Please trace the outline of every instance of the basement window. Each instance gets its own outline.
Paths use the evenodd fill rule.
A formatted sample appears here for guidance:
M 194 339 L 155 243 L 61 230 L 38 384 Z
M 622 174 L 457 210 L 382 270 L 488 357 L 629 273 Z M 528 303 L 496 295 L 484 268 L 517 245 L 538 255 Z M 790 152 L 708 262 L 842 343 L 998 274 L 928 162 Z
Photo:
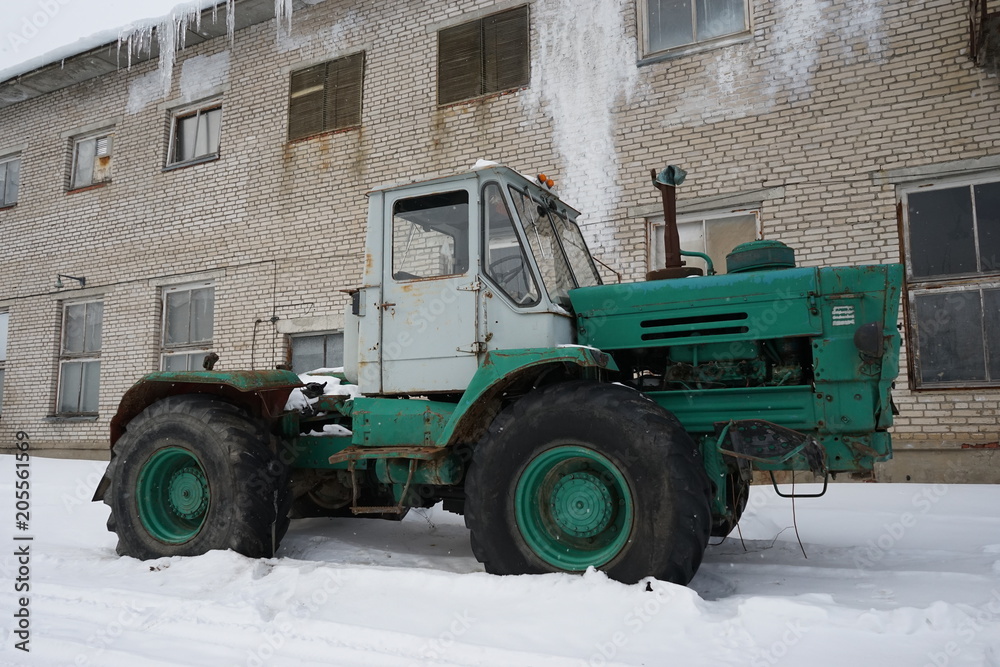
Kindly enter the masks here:
M 201 106 L 177 111 L 172 116 L 171 130 L 167 164 L 173 166 L 209 160 L 218 157 L 220 141 L 222 112 L 221 102 L 215 101 Z
M 759 215 L 757 211 L 725 212 L 703 213 L 678 216 L 678 228 L 681 250 L 705 253 L 710 257 L 718 274 L 726 274 L 726 257 L 737 245 L 758 239 Z M 662 217 L 648 221 L 648 263 L 649 271 L 663 268 L 665 263 L 663 239 L 664 225 Z M 707 272 L 707 265 L 702 259 L 693 257 L 683 257 L 686 266 L 700 268 L 703 272 Z
M 638 3 L 640 10 L 640 25 L 642 29 L 643 51 L 645 56 L 672 55 L 728 44 L 749 33 L 749 0 L 643 0 Z
M 441 30 L 438 34 L 438 105 L 445 105 L 523 87 L 529 83 L 530 75 L 528 8 L 524 6 L 487 16 L 481 19 Z
M 904 188 L 901 193 L 906 261 L 906 292 L 908 308 L 911 375 L 916 388 L 1000 386 L 1000 173 L 989 177 L 966 182 L 954 181 L 934 182 Z
M 112 175 L 112 154 L 113 134 L 107 130 L 96 133 L 73 138 L 72 172 L 71 176 L 70 189 L 77 189 L 111 181 Z
M 342 332 L 311 334 L 291 337 L 292 355 L 292 369 L 297 375 L 322 368 L 341 368 L 344 364 L 344 336 Z
M 351 55 L 292 72 L 290 86 L 288 132 L 288 139 L 293 140 L 331 131 L 356 127 L 361 125 L 362 95 L 365 56 L 364 51 Z
M 0 208 L 16 205 L 19 187 L 20 155 L 9 155 L 0 158 Z

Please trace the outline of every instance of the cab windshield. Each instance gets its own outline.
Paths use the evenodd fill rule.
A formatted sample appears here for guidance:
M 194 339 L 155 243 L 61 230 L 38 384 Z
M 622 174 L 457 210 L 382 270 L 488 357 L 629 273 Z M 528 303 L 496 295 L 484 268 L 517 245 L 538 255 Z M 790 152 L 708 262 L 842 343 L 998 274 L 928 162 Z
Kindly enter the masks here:
M 570 304 L 568 291 L 576 287 L 600 284 L 600 279 L 579 229 L 565 214 L 554 209 L 511 185 L 510 192 L 547 292 L 552 302 L 568 308 Z

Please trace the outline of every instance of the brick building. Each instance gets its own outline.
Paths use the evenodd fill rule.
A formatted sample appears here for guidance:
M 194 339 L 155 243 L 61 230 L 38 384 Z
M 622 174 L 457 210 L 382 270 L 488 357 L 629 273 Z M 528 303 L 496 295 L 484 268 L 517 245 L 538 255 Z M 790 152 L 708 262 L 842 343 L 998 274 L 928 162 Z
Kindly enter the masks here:
M 560 196 L 584 211 L 583 229 L 597 256 L 627 280 L 639 280 L 657 261 L 660 208 L 648 171 L 674 162 L 690 172 L 678 195 L 685 246 L 708 251 L 720 264 L 733 244 L 756 237 L 779 239 L 795 248 L 800 265 L 906 262 L 905 368 L 897 386 L 896 459 L 879 473 L 892 481 L 1000 481 L 1000 373 L 1000 275 L 992 261 L 1000 242 L 1000 84 L 990 65 L 997 7 L 982 0 L 708 0 L 691 4 L 659 0 L 382 1 L 296 0 L 290 26 L 276 18 L 273 0 L 236 0 L 234 32 L 226 34 L 227 7 L 81 54 L 0 83 L 0 447 L 11 447 L 17 430 L 28 431 L 35 447 L 64 455 L 105 454 L 109 422 L 124 391 L 145 371 L 198 366 L 207 349 L 220 354 L 219 369 L 338 363 L 344 293 L 360 281 L 367 190 L 382 183 L 462 171 L 483 158 L 554 178 Z M 187 34 L 183 49 L 162 38 L 176 24 Z

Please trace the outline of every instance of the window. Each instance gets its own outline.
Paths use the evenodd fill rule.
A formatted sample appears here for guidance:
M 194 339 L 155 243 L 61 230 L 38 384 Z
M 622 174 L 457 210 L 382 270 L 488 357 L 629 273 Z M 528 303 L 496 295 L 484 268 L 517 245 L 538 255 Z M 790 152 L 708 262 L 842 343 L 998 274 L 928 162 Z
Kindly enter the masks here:
M 17 201 L 19 185 L 20 159 L 20 155 L 8 155 L 10 156 L 0 157 L 0 207 L 13 206 Z
M 489 15 L 478 20 L 441 30 L 438 34 L 438 103 L 443 105 L 525 86 L 529 83 L 529 39 L 527 6 Z
M 63 310 L 63 325 L 60 364 L 57 413 L 62 414 L 97 414 L 98 402 L 103 305 L 101 301 L 65 304 Z
M 645 10 L 643 19 L 645 53 L 649 55 L 702 43 L 717 43 L 725 38 L 749 31 L 749 13 L 748 0 L 644 0 L 639 5 Z
M 288 138 L 292 140 L 334 130 L 359 126 L 361 122 L 362 94 L 365 54 L 362 52 L 292 72 L 290 88 Z
M 4 311 L 0 313 L 0 414 L 2 414 L 2 400 L 7 354 L 9 312 Z
M 737 245 L 754 240 L 758 237 L 758 217 L 756 212 L 724 213 L 720 212 L 690 216 L 678 216 L 678 228 L 681 250 L 705 253 L 712 259 L 715 271 L 719 274 L 726 274 L 726 257 Z M 649 253 L 648 262 L 649 270 L 663 268 L 665 263 L 663 242 L 664 224 L 662 219 L 649 222 Z M 707 264 L 699 258 L 683 257 L 686 266 L 700 268 L 706 272 Z
M 210 159 L 218 157 L 221 129 L 221 103 L 215 102 L 197 108 L 174 113 L 171 131 L 170 146 L 167 166 Z
M 483 204 L 484 212 L 483 219 L 485 228 L 484 239 L 484 265 L 485 272 L 501 290 L 518 305 L 535 305 L 539 299 L 539 293 L 534 279 L 531 273 L 524 250 L 517 236 L 508 205 L 504 199 L 502 191 L 496 183 L 490 183 L 484 189 Z
M 469 269 L 469 193 L 463 190 L 398 200 L 393 207 L 393 279 L 405 280 L 463 274 Z
M 214 311 L 214 287 L 210 283 L 166 288 L 163 293 L 163 335 L 161 369 L 167 371 L 202 370 L 204 358 L 212 346 Z
M 338 368 L 343 367 L 344 353 L 344 338 L 343 333 L 328 333 L 299 336 L 292 337 L 292 364 L 293 372 L 300 374 L 313 370 L 325 368 Z
M 73 147 L 72 170 L 70 188 L 74 189 L 87 187 L 95 184 L 109 182 L 111 178 L 111 167 L 112 135 L 107 129 L 98 133 L 78 137 L 73 139 Z
M 906 190 L 902 194 L 905 236 L 911 356 L 915 386 L 924 387 L 1000 386 L 1000 180 L 994 176 L 977 182 L 931 184 Z

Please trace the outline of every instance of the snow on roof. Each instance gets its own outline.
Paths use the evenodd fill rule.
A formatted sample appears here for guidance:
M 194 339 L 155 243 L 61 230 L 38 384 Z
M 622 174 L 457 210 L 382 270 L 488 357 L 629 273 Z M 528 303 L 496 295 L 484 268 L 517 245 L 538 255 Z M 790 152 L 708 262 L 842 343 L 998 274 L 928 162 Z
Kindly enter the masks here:
M 127 35 L 140 33 L 169 22 L 177 23 L 184 17 L 191 17 L 199 12 L 216 4 L 219 0 L 4 0 L 4 30 L 0 31 L 0 81 L 4 81 L 47 65 L 116 41 Z

